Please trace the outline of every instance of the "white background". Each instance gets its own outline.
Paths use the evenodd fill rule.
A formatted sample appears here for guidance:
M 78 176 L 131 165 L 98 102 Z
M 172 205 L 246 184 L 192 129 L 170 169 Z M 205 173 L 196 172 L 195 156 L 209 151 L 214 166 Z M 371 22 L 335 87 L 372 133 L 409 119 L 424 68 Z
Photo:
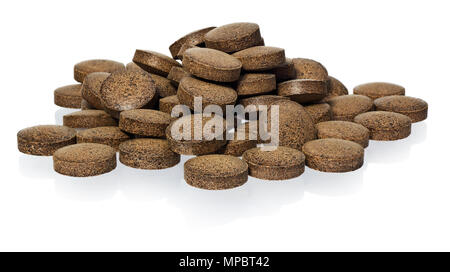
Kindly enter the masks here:
M 146 1 L 79 1 L 1 1 L 0 8 L 1 47 L 0 56 L 2 108 L 0 206 L 0 250 L 68 250 L 223 251 L 384 250 L 450 250 L 450 185 L 448 175 L 449 66 L 450 60 L 449 15 L 450 7 L 448 1 Z M 179 37 L 195 29 L 241 21 L 259 23 L 266 44 L 285 48 L 287 56 L 313 58 L 323 63 L 331 75 L 339 79 L 351 90 L 355 85 L 371 81 L 388 81 L 406 86 L 407 95 L 421 97 L 429 103 L 429 118 L 424 122 L 414 124 L 410 138 L 394 142 L 372 142 L 366 150 L 365 165 L 359 171 L 343 174 L 327 174 L 308 169 L 300 178 L 283 182 L 268 182 L 250 178 L 246 186 L 233 190 L 214 192 L 195 189 L 184 184 L 182 166 L 186 156 L 177 167 L 160 171 L 137 170 L 120 165 L 111 173 L 94 178 L 76 179 L 53 173 L 51 157 L 35 157 L 22 154 L 17 151 L 16 132 L 23 128 L 39 124 L 52 124 L 66 112 L 53 104 L 53 90 L 60 86 L 74 83 L 72 69 L 76 62 L 93 58 L 108 58 L 126 63 L 130 62 L 136 48 L 153 50 L 168 54 L 168 46 Z

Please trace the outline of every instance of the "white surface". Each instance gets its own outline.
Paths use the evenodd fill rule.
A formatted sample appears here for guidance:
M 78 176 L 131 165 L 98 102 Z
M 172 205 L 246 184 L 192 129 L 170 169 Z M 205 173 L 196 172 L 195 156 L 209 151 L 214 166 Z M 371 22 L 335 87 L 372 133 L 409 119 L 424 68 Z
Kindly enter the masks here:
M 450 97 L 448 83 L 449 47 L 449 2 L 442 1 L 259 1 L 252 4 L 245 1 L 120 1 L 2 1 L 0 5 L 1 44 L 2 144 L 0 195 L 0 250 L 149 250 L 153 251 L 196 250 L 429 250 L 450 250 L 450 185 L 448 175 L 448 102 Z M 16 147 L 16 132 L 22 128 L 39 124 L 52 124 L 65 112 L 53 104 L 53 89 L 73 82 L 72 68 L 77 61 L 94 58 L 107 58 L 125 62 L 130 62 L 136 48 L 149 49 L 169 54 L 168 47 L 178 37 L 193 30 L 212 25 L 220 25 L 237 21 L 251 21 L 259 24 L 266 44 L 285 48 L 287 56 L 313 58 L 323 63 L 331 75 L 341 80 L 350 90 L 357 84 L 372 81 L 389 81 L 405 86 L 409 95 L 423 98 L 430 103 L 429 120 L 413 125 L 412 135 L 407 139 L 394 142 L 370 142 L 364 167 L 356 172 L 344 174 L 327 174 L 307 169 L 304 175 L 294 180 L 278 183 L 249 179 L 247 185 L 234 190 L 215 192 L 197 190 L 184 184 L 182 165 L 164 171 L 142 171 L 119 165 L 115 171 L 95 178 L 75 179 L 53 173 L 51 158 L 28 156 L 19 153 Z

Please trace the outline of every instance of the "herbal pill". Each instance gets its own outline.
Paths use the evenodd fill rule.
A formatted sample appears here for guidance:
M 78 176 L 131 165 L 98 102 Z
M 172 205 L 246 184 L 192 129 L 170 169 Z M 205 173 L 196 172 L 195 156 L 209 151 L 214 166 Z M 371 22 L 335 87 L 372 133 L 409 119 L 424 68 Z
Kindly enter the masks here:
M 106 126 L 117 126 L 117 121 L 109 115 L 109 114 L 102 110 L 83 110 L 64 115 L 63 118 L 63 125 L 74 128 L 90 128 Z
M 305 157 L 303 153 L 298 150 L 287 147 L 280 146 L 273 150 L 264 150 L 261 148 L 254 148 L 246 151 L 243 155 L 243 160 L 248 164 L 249 170 L 249 175 L 257 178 L 269 180 L 284 180 L 294 178 L 299 176 L 304 172 L 305 166 Z
M 118 151 L 119 144 L 131 138 L 128 135 L 122 131 L 118 127 L 112 126 L 108 126 L 106 127 L 100 127 L 92 128 L 80 131 L 77 132 L 77 143 L 95 143 L 107 145 L 112 147 Z
M 175 166 L 180 162 L 180 155 L 171 151 L 168 144 L 167 140 L 162 139 L 143 138 L 139 139 L 135 139 L 124 142 L 119 146 L 119 159 L 121 163 L 130 167 L 144 169 L 163 169 Z
M 370 135 L 369 130 L 365 127 L 359 124 L 353 122 L 343 121 L 327 121 L 316 124 L 317 133 L 318 139 L 330 138 L 334 138 L 352 141 L 359 144 L 365 148 L 369 145 L 369 141 Z
M 191 74 L 200 78 L 220 82 L 232 82 L 238 80 L 240 75 L 242 65 L 240 61 L 236 58 L 223 52 L 217 50 L 205 48 L 192 48 L 185 51 L 183 59 L 183 68 Z
M 27 154 L 34 155 L 51 156 L 58 149 L 62 147 L 76 143 L 76 131 L 73 129 L 66 126 L 52 125 L 40 125 L 27 128 L 20 130 L 17 134 L 18 148 L 20 152 Z
M 57 150 L 53 156 L 53 162 L 54 170 L 59 173 L 65 175 L 77 177 L 83 177 L 99 175 L 109 172 L 116 168 L 116 150 L 109 146 L 101 144 L 91 143 L 82 143 L 64 147 Z
M 411 118 L 412 122 L 419 122 L 424 120 L 427 118 L 428 106 L 427 102 L 421 99 L 407 96 L 394 95 L 396 96 L 388 96 L 376 99 L 374 102 L 377 111 L 388 111 L 400 113 L 405 115 Z
M 198 188 L 212 190 L 218 190 L 234 188 L 242 185 L 246 183 L 248 178 L 248 167 L 246 163 L 237 157 L 226 155 L 206 155 L 190 159 L 184 164 L 184 180 L 190 185 Z
M 320 139 L 308 142 L 303 146 L 302 150 L 306 157 L 306 165 L 313 169 L 324 172 L 346 172 L 353 171 L 360 168 L 364 162 L 364 149 L 361 145 L 354 142 L 340 139 L 326 138 L 328 139 Z
M 339 96 L 332 98 L 327 102 L 330 104 L 334 120 L 353 121 L 355 116 L 362 113 L 370 111 L 373 109 L 373 101 L 366 96 L 358 95 L 342 95 L 344 96 Z
M 74 76 L 75 80 L 81 83 L 83 82 L 85 77 L 89 74 L 95 72 L 105 72 L 110 73 L 125 70 L 125 66 L 122 63 L 110 60 L 88 60 L 76 64 L 74 67 Z
M 359 85 L 354 88 L 353 92 L 354 94 L 363 95 L 367 96 L 374 100 L 381 97 L 393 95 L 405 95 L 405 88 L 399 85 L 390 83 L 382 82 L 375 82 L 371 83 L 368 83 Z
M 254 23 L 232 23 L 214 29 L 205 34 L 204 38 L 205 40 L 206 47 L 218 50 L 225 52 L 230 53 L 246 49 L 247 48 L 259 45 L 262 43 L 262 38 L 260 32 L 259 26 Z
M 369 129 L 370 133 L 370 139 L 383 141 L 403 139 L 409 136 L 411 132 L 411 123 L 412 123 L 410 118 L 402 114 L 392 112 L 380 111 L 374 111 L 361 114 L 355 117 L 355 122 L 364 126 Z

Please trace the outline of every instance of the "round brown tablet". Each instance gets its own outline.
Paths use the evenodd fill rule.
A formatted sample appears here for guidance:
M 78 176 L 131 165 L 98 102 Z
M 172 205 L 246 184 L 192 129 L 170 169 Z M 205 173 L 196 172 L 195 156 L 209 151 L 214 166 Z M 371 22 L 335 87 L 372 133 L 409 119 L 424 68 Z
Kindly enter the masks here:
M 237 52 L 232 55 L 238 59 L 242 62 L 242 69 L 249 71 L 266 71 L 278 67 L 286 62 L 285 53 L 284 49 L 276 47 L 264 46 L 257 46 L 248 48 L 241 51 Z
M 243 160 L 248 164 L 249 170 L 249 175 L 258 178 L 268 180 L 284 180 L 294 178 L 299 176 L 304 172 L 305 166 L 305 157 L 303 153 L 296 149 L 280 146 L 273 149 L 264 150 L 263 148 L 254 148 L 246 151 L 243 155 Z
M 124 131 L 130 133 L 142 136 L 163 137 L 165 136 L 165 131 L 167 127 L 171 121 L 171 116 L 167 113 L 155 110 L 145 109 L 135 109 L 121 112 L 119 122 L 119 128 Z
M 253 46 L 260 45 L 262 40 L 259 27 L 257 24 L 251 23 L 232 23 L 214 29 L 205 34 L 204 38 L 205 40 L 206 47 L 216 49 L 225 52 L 229 53 L 239 51 Z
M 217 153 L 228 155 L 239 157 L 246 151 L 257 146 L 257 142 L 256 138 L 252 140 L 253 139 L 250 139 L 249 131 L 244 128 L 240 128 L 243 130 L 239 132 L 236 130 L 233 134 L 233 138 L 229 140 L 228 141 L 226 145 L 221 149 Z
M 129 71 L 142 72 L 146 72 L 143 69 L 133 62 L 131 62 L 126 65 L 126 70 Z
M 304 106 L 305 110 L 309 113 L 312 118 L 314 123 L 316 124 L 320 122 L 329 121 L 332 119 L 331 108 L 329 104 L 325 103 L 320 103 L 316 104 L 313 104 Z
M 103 82 L 110 76 L 110 73 L 100 72 L 94 72 L 86 76 L 81 88 L 82 97 L 92 106 L 97 109 L 104 109 L 104 108 L 100 93 Z
M 292 59 L 288 58 L 286 58 L 284 63 L 277 67 L 272 70 L 271 73 L 274 73 L 276 77 L 277 82 L 280 82 L 288 80 L 295 79 L 296 77 L 296 71 Z
M 348 91 L 344 84 L 342 82 L 331 76 L 328 76 L 327 85 L 328 92 L 327 96 L 322 99 L 322 102 L 326 102 L 330 99 L 337 96 L 348 95 Z
M 187 76 L 191 76 L 191 74 L 181 67 L 178 67 L 174 66 L 170 71 L 167 77 L 171 82 L 173 86 L 178 87 L 179 83 L 183 77 Z
M 323 99 L 327 94 L 327 86 L 326 81 L 306 79 L 296 79 L 283 82 L 278 85 L 278 95 L 288 97 L 292 100 L 301 103 L 305 103 L 317 101 Z
M 116 168 L 116 150 L 110 146 L 94 143 L 82 143 L 64 147 L 57 150 L 53 155 L 53 162 L 54 170 L 59 173 L 64 175 L 78 177 L 84 177 L 100 175 L 111 171 Z
M 184 178 L 187 183 L 192 186 L 203 189 L 214 190 L 231 189 L 242 185 L 247 182 L 248 176 L 248 168 L 247 164 L 237 157 L 226 155 L 206 155 L 190 159 L 184 164 Z
M 160 99 L 159 102 L 159 109 L 162 113 L 163 112 L 170 114 L 172 113 L 172 109 L 176 106 L 180 104 L 177 95 L 172 95 L 174 96 L 170 96 Z
M 75 80 L 81 83 L 83 82 L 85 77 L 89 74 L 95 72 L 104 72 L 111 73 L 125 70 L 125 66 L 122 63 L 110 60 L 88 60 L 76 64 L 74 67 L 74 76 Z
M 313 169 L 324 172 L 346 172 L 353 171 L 360 168 L 364 162 L 364 149 L 361 145 L 354 142 L 340 139 L 326 138 L 328 139 L 320 139 L 308 142 L 303 146 L 302 150 L 306 157 L 306 165 Z
M 112 147 L 118 151 L 119 144 L 129 139 L 130 138 L 127 134 L 122 131 L 117 127 L 110 126 L 108 127 L 99 127 L 88 129 L 81 131 L 77 131 L 77 143 L 95 143 L 107 145 Z
M 163 139 L 142 138 L 140 139 L 134 139 L 122 143 L 119 148 L 119 159 L 121 163 L 130 167 L 142 169 L 163 169 L 175 166 L 180 162 L 180 155 L 171 151 L 168 144 L 168 141 Z
M 354 88 L 353 92 L 354 94 L 363 95 L 367 96 L 374 100 L 375 99 L 386 96 L 395 95 L 405 95 L 405 88 L 399 85 L 383 82 L 371 82 L 373 83 L 368 83 L 359 85 L 355 87 Z
M 330 104 L 333 117 L 334 120 L 353 121 L 355 116 L 361 113 L 367 112 L 373 110 L 373 101 L 366 96 L 358 95 L 342 95 L 344 96 L 339 96 L 332 98 L 327 102 Z
M 27 154 L 34 155 L 51 156 L 58 149 L 62 147 L 76 143 L 76 131 L 73 129 L 65 126 L 53 125 L 40 125 L 23 129 L 18 132 L 17 135 L 18 148 L 20 152 Z
M 172 121 L 166 130 L 166 137 L 169 143 L 171 150 L 179 154 L 190 155 L 201 155 L 214 153 L 227 143 L 225 135 L 227 127 L 226 122 L 222 117 L 215 115 L 212 117 L 207 117 L 201 114 L 191 114 Z
M 178 89 L 177 96 L 180 103 L 186 105 L 194 111 L 194 97 L 202 97 L 202 110 L 209 105 L 217 105 L 221 107 L 224 114 L 225 112 L 226 105 L 234 105 L 237 99 L 237 95 L 235 91 L 231 88 L 207 82 L 202 81 L 192 77 L 184 77 L 181 81 Z
M 58 88 L 54 91 L 54 103 L 59 106 L 69 108 L 81 108 L 81 99 L 82 101 L 81 92 L 81 84 L 72 84 L 74 85 L 69 85 Z
M 394 96 L 388 96 L 376 99 L 374 102 L 377 111 L 388 111 L 400 113 L 407 116 L 411 118 L 412 122 L 417 122 L 425 120 L 427 118 L 428 106 L 427 102 L 421 99 L 407 96 L 396 95 Z
M 150 74 L 137 72 L 124 71 L 113 73 L 103 82 L 100 93 L 103 104 L 108 109 L 116 111 L 122 111 L 140 108 L 144 106 L 153 99 L 156 93 L 156 86 Z
M 154 74 L 151 74 L 151 78 L 152 78 L 156 86 L 156 93 L 161 97 L 165 97 L 173 95 L 176 95 L 177 91 L 177 89 L 172 85 L 170 80 L 164 77 L 159 76 Z
M 199 45 L 205 42 L 204 37 L 204 35 L 216 27 L 208 27 L 198 30 L 194 31 L 180 38 L 172 44 L 169 46 L 169 50 L 173 58 L 177 59 L 179 56 L 180 51 L 183 46 L 194 46 Z
M 135 63 L 144 70 L 150 73 L 157 74 L 166 77 L 170 71 L 172 67 L 176 66 L 181 67 L 181 64 L 169 57 L 163 54 L 157 52 L 145 50 L 141 50 L 137 49 L 133 58 L 133 62 Z
M 343 121 L 328 121 L 316 124 L 317 133 L 318 139 L 330 138 L 334 138 L 352 141 L 359 144 L 365 148 L 369 145 L 369 140 L 370 134 L 368 129 L 361 125 L 353 122 Z
M 237 83 L 236 91 L 238 95 L 253 95 L 267 93 L 272 91 L 276 89 L 277 85 L 276 84 L 276 79 L 274 74 L 258 73 L 251 73 L 242 75 Z
M 272 115 L 274 115 L 274 120 L 278 120 L 279 124 L 279 146 L 285 146 L 300 150 L 303 144 L 316 138 L 315 126 L 311 117 L 301 105 L 293 101 L 287 100 L 281 100 L 271 104 L 268 113 L 268 128 L 271 132 L 272 122 Z M 276 111 L 274 106 L 278 106 L 278 115 Z
M 108 126 L 117 126 L 117 121 L 109 115 L 109 114 L 102 110 L 83 110 L 64 115 L 63 118 L 63 125 L 74 128 L 90 128 Z
M 232 82 L 238 80 L 240 75 L 242 65 L 240 61 L 234 57 L 223 52 L 217 50 L 205 48 L 192 48 L 187 50 L 186 50 L 183 56 L 183 65 L 184 69 L 193 75 L 204 79 L 221 82 Z
M 295 58 L 291 60 L 294 62 L 294 67 L 296 71 L 296 77 L 299 79 L 309 79 L 325 81 L 328 79 L 328 73 L 325 67 L 320 63 L 316 61 L 310 59 L 300 58 Z
M 354 121 L 359 124 L 360 124 L 369 129 L 370 133 L 370 139 L 374 140 L 385 141 L 396 140 L 405 138 L 409 136 L 411 132 L 411 119 L 405 115 L 393 112 L 379 111 L 374 111 L 372 112 L 362 113 L 355 117 Z
M 84 99 L 82 99 L 81 104 L 81 108 L 82 110 L 95 109 L 95 107 L 90 104 Z

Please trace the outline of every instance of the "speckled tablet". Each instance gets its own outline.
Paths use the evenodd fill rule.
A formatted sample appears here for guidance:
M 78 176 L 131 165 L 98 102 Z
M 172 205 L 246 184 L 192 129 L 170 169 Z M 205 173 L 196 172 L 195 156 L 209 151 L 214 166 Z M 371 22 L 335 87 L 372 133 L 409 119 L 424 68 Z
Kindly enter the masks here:
M 125 141 L 130 139 L 130 136 L 122 131 L 118 127 L 110 126 L 108 127 L 99 127 L 83 130 L 77 132 L 77 143 L 93 143 L 104 144 L 112 147 L 117 150 L 120 144 Z
M 368 83 L 359 85 L 355 87 L 354 86 L 353 92 L 354 94 L 363 95 L 367 96 L 374 100 L 375 99 L 386 96 L 395 95 L 405 95 L 405 88 L 399 85 L 385 82 L 371 82 L 373 83 Z
M 133 110 L 129 110 L 121 112 L 119 122 L 119 128 L 124 131 L 130 133 L 142 136 L 161 137 L 165 137 L 165 131 L 172 119 L 170 114 L 163 112 L 155 110 L 147 109 L 137 109 Z
M 159 109 L 162 113 L 163 112 L 170 114 L 172 113 L 172 109 L 176 106 L 180 104 L 177 95 L 172 95 L 174 96 L 170 96 L 163 98 L 162 97 L 159 101 Z
M 192 48 L 185 51 L 183 59 L 183 66 L 186 71 L 193 75 L 203 79 L 221 82 L 232 82 L 238 80 L 240 75 L 242 65 L 240 61 L 236 58 L 223 52 L 217 50 L 205 48 Z
M 113 148 L 107 145 L 92 143 L 82 143 L 64 147 L 57 150 L 53 156 L 53 162 L 54 170 L 59 173 L 64 175 L 78 177 L 84 177 L 100 175 L 111 171 L 116 168 L 116 150 Z
M 169 46 L 169 50 L 173 58 L 177 59 L 178 58 L 179 58 L 181 48 L 184 46 L 196 46 L 204 43 L 205 41 L 204 37 L 206 33 L 216 28 L 214 27 L 206 27 L 208 28 L 203 28 L 192 32 L 185 35 L 177 40 Z
M 359 124 L 353 122 L 343 121 L 327 121 L 316 124 L 317 133 L 318 139 L 333 138 L 347 140 L 355 142 L 359 144 L 365 148 L 369 145 L 369 141 L 370 135 L 369 130 L 365 127 Z
M 369 129 L 370 133 L 370 139 L 375 140 L 384 141 L 388 141 L 401 139 L 405 138 L 409 136 L 411 132 L 411 119 L 405 115 L 393 112 L 379 111 L 375 111 L 371 112 L 363 113 L 355 117 L 354 121 L 359 124 L 360 124 Z
M 151 101 L 156 94 L 156 86 L 150 74 L 146 73 L 127 71 L 113 73 L 103 82 L 100 93 L 103 105 L 110 110 L 119 111 L 141 108 Z
M 109 114 L 102 110 L 83 110 L 64 115 L 63 118 L 63 125 L 74 128 L 90 128 L 106 126 L 117 126 L 117 121 L 109 115 Z
M 303 152 L 306 157 L 306 165 L 313 169 L 324 172 L 347 172 L 359 169 L 364 164 L 364 149 L 361 145 L 354 142 L 340 139 L 326 138 L 328 139 L 320 139 L 308 142 L 302 148 Z
M 268 129 L 270 130 L 272 123 L 272 114 L 279 123 L 279 146 L 285 146 L 300 150 L 303 144 L 316 138 L 316 130 L 312 118 L 301 105 L 293 101 L 287 100 L 281 100 L 271 104 L 268 113 Z M 278 106 L 278 114 L 277 114 L 274 106 Z
M 184 164 L 184 178 L 187 183 L 192 186 L 203 189 L 214 190 L 231 189 L 242 185 L 246 183 L 248 178 L 248 167 L 246 163 L 237 157 L 226 155 L 206 155 L 190 159 Z
M 209 105 L 216 105 L 222 108 L 223 114 L 225 111 L 226 105 L 234 105 L 237 99 L 237 93 L 231 88 L 207 82 L 191 77 L 184 77 L 181 81 L 179 85 L 177 95 L 178 99 L 181 104 L 186 105 L 194 111 L 194 97 L 202 97 L 202 105 L 203 109 Z
M 111 74 L 104 72 L 94 72 L 86 76 L 83 82 L 81 90 L 82 96 L 90 105 L 97 109 L 104 109 L 100 91 L 103 83 Z
M 334 120 L 353 121 L 355 116 L 361 113 L 367 112 L 373 110 L 373 101 L 369 97 L 360 95 L 344 95 L 342 96 L 338 96 L 330 99 L 327 103 L 330 104 L 333 117 Z
M 216 49 L 225 52 L 229 53 L 238 51 L 254 46 L 260 45 L 262 41 L 260 30 L 258 25 L 254 23 L 233 23 L 218 27 L 206 33 L 204 37 L 205 41 L 206 47 Z
M 284 63 L 277 67 L 272 70 L 271 69 L 271 73 L 275 74 L 277 82 L 281 82 L 293 79 L 297 78 L 296 77 L 296 71 L 292 59 L 288 58 L 286 58 Z
M 171 151 L 168 144 L 168 141 L 163 139 L 142 138 L 140 139 L 134 139 L 122 143 L 119 148 L 119 159 L 121 163 L 130 167 L 144 169 L 163 169 L 172 167 L 176 165 L 180 162 L 180 155 Z
M 95 72 L 106 72 L 110 73 L 125 70 L 125 65 L 119 62 L 114 61 L 110 60 L 94 59 L 96 60 L 89 60 L 78 63 L 74 66 L 74 76 L 75 80 L 81 83 L 83 82 L 85 77 L 89 74 Z
M 23 153 L 32 155 L 51 156 L 58 149 L 62 147 L 76 143 L 76 131 L 73 129 L 66 126 L 52 125 L 39 125 L 20 130 L 17 134 L 17 138 L 18 146 L 19 151 Z
M 344 84 L 342 82 L 335 78 L 331 76 L 328 76 L 327 85 L 328 92 L 327 96 L 322 99 L 322 102 L 326 102 L 330 99 L 337 96 L 348 95 L 348 91 Z
M 276 82 L 276 78 L 274 74 L 266 73 L 250 73 L 242 75 L 237 83 L 236 90 L 238 95 L 245 96 L 262 94 L 270 92 L 277 88 Z
M 316 124 L 320 122 L 329 121 L 333 118 L 332 117 L 331 108 L 329 104 L 325 103 L 319 103 L 315 104 L 304 105 L 305 110 L 309 113 L 312 118 L 314 123 Z
M 296 58 L 292 59 L 293 63 L 294 63 L 294 67 L 296 71 L 296 77 L 299 79 L 309 79 L 325 81 L 328 79 L 328 73 L 325 67 L 320 63 L 314 60 L 302 58 Z
M 249 170 L 249 175 L 257 178 L 269 180 L 284 180 L 294 178 L 299 176 L 304 172 L 305 166 L 305 156 L 301 151 L 287 147 L 280 146 L 272 150 L 265 150 L 261 148 L 254 148 L 246 151 L 243 155 L 243 160 L 248 164 Z
M 170 71 L 172 67 L 176 66 L 181 67 L 181 64 L 169 57 L 163 54 L 157 52 L 146 50 L 141 50 L 137 49 L 133 58 L 133 62 L 135 63 L 144 70 L 150 73 L 157 74 L 166 77 Z
M 73 85 L 69 85 L 58 88 L 54 91 L 54 101 L 55 105 L 57 105 L 61 107 L 70 108 L 81 108 L 81 102 L 82 98 L 81 93 L 81 84 L 71 84 Z
M 319 101 L 327 95 L 327 86 L 326 81 L 306 79 L 296 79 L 283 82 L 279 84 L 277 89 L 278 95 L 288 97 L 292 100 L 301 103 L 306 103 L 310 102 Z
M 159 96 L 160 97 L 165 97 L 169 96 L 176 95 L 177 91 L 177 89 L 172 85 L 170 80 L 164 77 L 159 76 L 154 74 L 150 75 L 154 82 L 156 86 L 156 92 Z
M 285 53 L 284 49 L 276 47 L 264 46 L 257 46 L 248 48 L 241 51 L 237 52 L 232 55 L 241 61 L 242 65 L 242 69 L 249 71 L 266 71 L 278 67 L 286 62 Z
M 407 116 L 411 118 L 412 122 L 418 122 L 422 121 L 426 119 L 428 114 L 428 104 L 424 100 L 417 98 L 406 96 L 398 95 L 393 96 L 388 96 L 376 99 L 374 102 L 377 111 L 388 111 L 400 113 Z
M 131 62 L 126 65 L 126 69 L 127 71 L 142 72 L 146 72 L 143 69 L 133 62 Z

